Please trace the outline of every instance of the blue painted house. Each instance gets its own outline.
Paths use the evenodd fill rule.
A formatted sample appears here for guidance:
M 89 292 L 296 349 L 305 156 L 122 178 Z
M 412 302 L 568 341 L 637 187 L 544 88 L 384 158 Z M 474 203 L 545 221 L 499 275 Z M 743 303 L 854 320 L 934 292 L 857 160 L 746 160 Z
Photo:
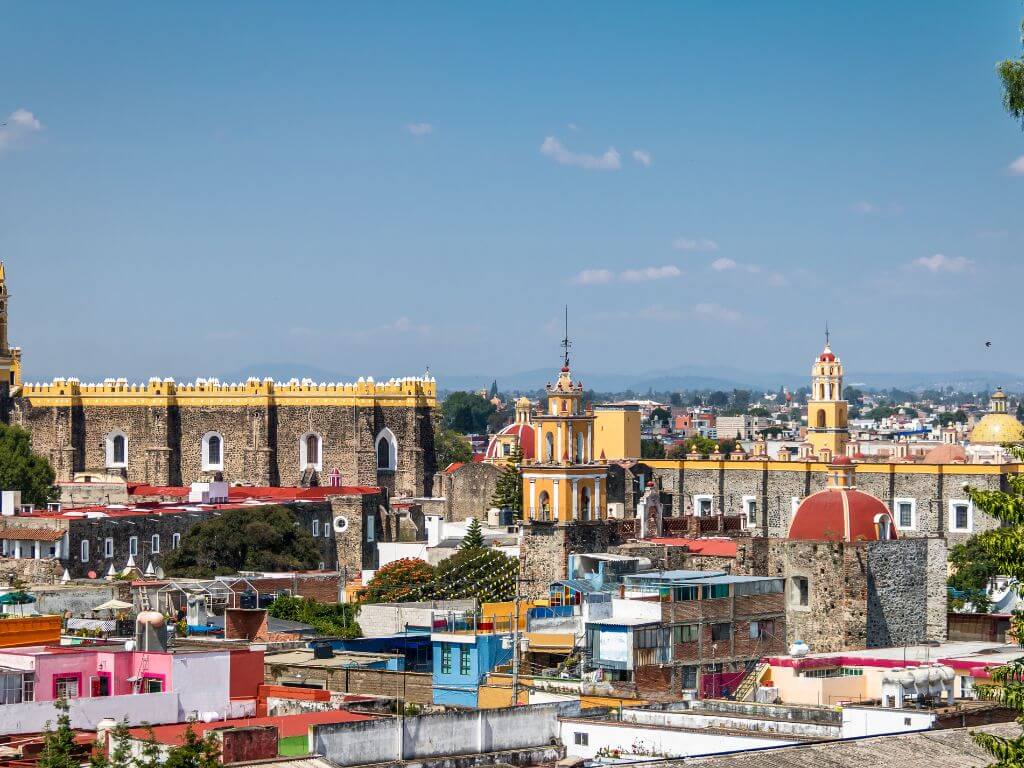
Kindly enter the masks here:
M 475 708 L 478 704 L 479 687 L 486 675 L 498 666 L 511 663 L 512 657 L 512 635 L 489 632 L 457 631 L 431 634 L 433 663 L 433 704 L 457 707 Z

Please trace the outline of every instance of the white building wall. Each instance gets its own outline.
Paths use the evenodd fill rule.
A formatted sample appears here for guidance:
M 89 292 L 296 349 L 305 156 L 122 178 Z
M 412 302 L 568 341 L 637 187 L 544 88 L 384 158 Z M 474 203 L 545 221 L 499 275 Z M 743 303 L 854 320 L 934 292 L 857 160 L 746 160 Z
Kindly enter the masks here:
M 888 709 L 877 707 L 843 707 L 843 738 L 852 738 L 931 729 L 936 721 L 936 715 L 926 711 L 899 709 Z
M 591 722 L 575 720 L 561 721 L 560 738 L 566 748 L 568 756 L 590 759 L 595 758 L 599 751 L 620 751 L 622 757 L 638 758 L 643 757 L 686 757 L 793 744 L 798 742 L 780 737 L 726 735 L 719 732 L 707 733 L 650 727 L 641 727 L 604 721 Z M 581 740 L 578 734 L 582 734 L 583 743 L 576 743 Z

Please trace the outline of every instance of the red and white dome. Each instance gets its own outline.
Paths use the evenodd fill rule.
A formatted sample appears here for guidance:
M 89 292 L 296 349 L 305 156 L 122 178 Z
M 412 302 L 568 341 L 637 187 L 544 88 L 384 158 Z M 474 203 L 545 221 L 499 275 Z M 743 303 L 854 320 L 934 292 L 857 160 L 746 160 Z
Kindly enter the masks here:
M 799 505 L 791 523 L 788 536 L 790 540 L 869 541 L 898 538 L 891 514 L 883 502 L 870 494 L 854 489 L 833 487 L 807 496 Z
M 535 453 L 535 430 L 530 424 L 522 423 L 514 423 L 505 427 L 494 435 L 489 442 L 484 459 L 491 459 L 508 458 L 500 454 L 502 442 L 507 443 L 507 439 L 503 441 L 497 438 L 504 436 L 509 437 L 513 436 L 518 437 L 520 449 L 524 460 L 533 460 Z

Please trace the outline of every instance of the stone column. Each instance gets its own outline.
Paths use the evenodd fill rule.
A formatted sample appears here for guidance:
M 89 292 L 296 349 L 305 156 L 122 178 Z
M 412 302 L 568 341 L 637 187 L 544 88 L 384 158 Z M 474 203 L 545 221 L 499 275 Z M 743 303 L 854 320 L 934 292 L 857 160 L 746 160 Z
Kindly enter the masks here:
M 243 452 L 244 476 L 247 483 L 257 486 L 268 486 L 272 484 L 271 472 L 274 459 L 274 451 L 270 448 L 269 429 L 269 418 L 268 409 L 263 406 L 255 406 L 247 409 L 247 419 L 249 431 L 247 437 L 247 442 Z

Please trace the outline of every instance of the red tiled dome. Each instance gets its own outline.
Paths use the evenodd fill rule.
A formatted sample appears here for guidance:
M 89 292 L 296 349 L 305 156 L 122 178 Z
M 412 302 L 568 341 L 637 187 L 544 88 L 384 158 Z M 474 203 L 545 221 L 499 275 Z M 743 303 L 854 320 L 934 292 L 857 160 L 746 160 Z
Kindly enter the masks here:
M 882 538 L 896 539 L 897 535 L 890 512 L 882 501 L 867 493 L 853 489 L 831 488 L 810 495 L 801 502 L 790 525 L 789 536 L 790 540 L 870 541 Z M 888 529 L 888 537 L 879 537 L 879 524 L 883 517 Z
M 847 456 L 843 455 L 836 458 L 832 463 L 834 465 L 850 465 L 854 462 Z
M 524 459 L 533 460 L 535 453 L 535 436 L 534 429 L 530 424 L 514 423 L 503 428 L 490 440 L 486 453 L 487 459 L 499 458 L 499 444 L 496 437 L 500 435 L 516 435 L 519 439 L 519 445 Z
M 819 360 L 821 362 L 835 362 L 836 358 L 832 352 L 828 351 L 829 352 L 824 352 L 820 355 Z

